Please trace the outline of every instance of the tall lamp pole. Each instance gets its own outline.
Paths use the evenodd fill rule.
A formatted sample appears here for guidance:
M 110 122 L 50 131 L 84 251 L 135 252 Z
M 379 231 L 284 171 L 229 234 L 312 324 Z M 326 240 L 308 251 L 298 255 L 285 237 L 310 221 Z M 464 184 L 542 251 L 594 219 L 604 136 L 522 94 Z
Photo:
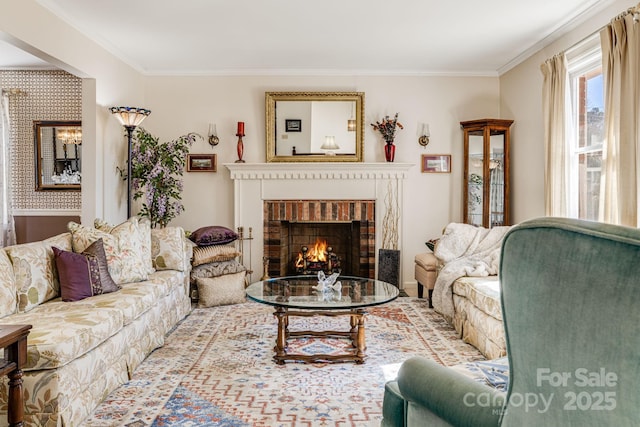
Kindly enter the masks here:
M 127 218 L 131 218 L 131 198 L 132 176 L 132 163 L 131 159 L 132 147 L 132 142 L 133 132 L 138 125 L 151 113 L 151 111 L 143 108 L 131 107 L 113 107 L 109 108 L 111 112 L 125 128 L 127 132 L 128 149 L 127 166 Z

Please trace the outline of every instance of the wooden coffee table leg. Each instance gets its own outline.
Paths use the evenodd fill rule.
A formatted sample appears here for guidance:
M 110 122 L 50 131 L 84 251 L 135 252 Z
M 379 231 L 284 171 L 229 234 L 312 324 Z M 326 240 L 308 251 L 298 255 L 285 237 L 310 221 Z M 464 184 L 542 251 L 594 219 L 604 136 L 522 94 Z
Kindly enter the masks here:
M 365 320 L 364 311 L 358 310 L 357 322 L 358 322 L 357 328 L 356 347 L 356 354 L 357 358 L 356 363 L 364 363 L 365 353 L 366 348 L 365 341 L 365 333 L 364 318 Z
M 286 308 L 281 307 L 277 307 L 274 314 L 278 320 L 278 326 L 277 331 L 276 344 L 274 349 L 276 354 L 274 358 L 278 364 L 284 364 L 284 359 L 283 359 L 286 355 L 286 338 L 288 323 L 288 317 Z

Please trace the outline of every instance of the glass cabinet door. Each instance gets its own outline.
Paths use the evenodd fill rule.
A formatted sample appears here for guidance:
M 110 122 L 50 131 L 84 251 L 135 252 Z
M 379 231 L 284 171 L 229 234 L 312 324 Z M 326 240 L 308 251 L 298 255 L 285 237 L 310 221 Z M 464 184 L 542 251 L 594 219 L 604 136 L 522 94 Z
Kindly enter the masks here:
M 510 224 L 509 211 L 509 130 L 513 120 L 483 119 L 471 121 L 461 122 L 464 135 L 464 155 L 465 159 L 464 178 L 464 196 L 463 219 L 465 223 L 488 228 Z

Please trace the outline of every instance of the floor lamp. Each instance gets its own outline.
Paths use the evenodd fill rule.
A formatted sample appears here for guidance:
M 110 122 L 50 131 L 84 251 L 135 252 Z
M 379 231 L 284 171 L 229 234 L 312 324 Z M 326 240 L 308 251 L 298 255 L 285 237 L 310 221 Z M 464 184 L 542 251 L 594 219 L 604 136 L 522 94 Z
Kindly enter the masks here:
M 152 111 L 143 108 L 131 107 L 111 107 L 109 110 L 115 115 L 118 120 L 125 128 L 127 132 L 128 146 L 127 169 L 127 219 L 131 217 L 131 204 L 132 166 L 131 161 L 132 141 L 133 131 Z

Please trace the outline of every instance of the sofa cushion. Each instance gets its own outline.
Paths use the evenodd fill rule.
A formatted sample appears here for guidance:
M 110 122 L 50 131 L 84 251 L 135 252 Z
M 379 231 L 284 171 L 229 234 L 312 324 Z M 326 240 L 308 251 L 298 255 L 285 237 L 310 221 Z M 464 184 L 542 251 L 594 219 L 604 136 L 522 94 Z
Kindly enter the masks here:
M 12 324 L 29 324 L 33 326 L 28 338 L 27 362 L 23 370 L 53 369 L 62 366 L 92 350 L 120 330 L 123 326 L 123 316 L 120 310 L 113 308 L 97 308 L 83 302 L 103 296 L 98 296 L 71 304 L 60 300 L 50 301 L 32 308 L 29 312 L 16 314 L 3 319 L 3 323 Z
M 71 241 L 68 232 L 42 241 L 12 246 L 5 249 L 11 261 L 16 282 L 18 306 L 18 312 L 26 312 L 43 303 L 59 296 L 59 284 L 56 272 L 52 247 L 55 246 L 64 250 L 71 250 Z
M 192 232 L 189 238 L 199 246 L 226 244 L 233 242 L 239 238 L 238 234 L 229 228 L 221 226 L 205 226 L 207 227 L 202 227 Z
M 15 278 L 12 264 L 7 254 L 4 250 L 0 250 L 0 318 L 15 313 L 17 308 L 17 291 Z
M 169 270 L 184 271 L 185 268 L 183 256 L 184 250 L 184 230 L 180 227 L 168 227 L 157 229 L 151 229 L 151 256 L 154 268 L 157 270 Z
M 123 317 L 123 324 L 128 325 L 158 302 L 167 292 L 164 283 L 160 282 L 156 283 L 148 281 L 123 284 L 121 290 L 116 293 L 103 294 L 82 301 L 74 304 L 80 304 L 97 309 L 114 309 L 119 311 Z
M 115 283 L 120 284 L 147 280 L 148 274 L 147 265 L 142 256 L 141 241 L 137 225 L 137 220 L 134 218 L 115 227 L 108 233 L 97 229 L 83 226 L 74 222 L 69 222 L 68 227 L 72 235 L 73 248 L 74 252 L 80 253 L 98 239 L 102 237 L 107 258 L 109 271 Z
M 487 314 L 499 320 L 502 320 L 502 311 L 500 303 L 500 285 L 498 276 L 489 276 L 485 277 L 462 277 L 456 280 L 453 285 L 453 293 L 465 297 L 474 305 Z

